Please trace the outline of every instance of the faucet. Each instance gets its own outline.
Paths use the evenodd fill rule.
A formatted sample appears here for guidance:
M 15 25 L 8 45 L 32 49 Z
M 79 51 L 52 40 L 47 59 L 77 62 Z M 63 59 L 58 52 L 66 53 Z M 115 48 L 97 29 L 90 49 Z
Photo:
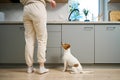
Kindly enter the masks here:
M 79 10 L 77 9 L 73 9 L 70 14 L 68 18 L 69 21 L 72 21 L 71 16 L 73 13 L 73 12 L 77 11 L 78 15 L 79 14 Z M 79 20 L 75 18 L 73 21 Z

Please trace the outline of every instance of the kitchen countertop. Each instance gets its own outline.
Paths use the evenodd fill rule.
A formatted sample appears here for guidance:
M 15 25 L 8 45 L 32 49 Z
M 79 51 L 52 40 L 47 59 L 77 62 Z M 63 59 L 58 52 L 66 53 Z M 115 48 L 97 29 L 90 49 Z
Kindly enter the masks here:
M 63 25 L 72 24 L 70 25 L 74 24 L 78 24 L 83 25 L 88 24 L 92 25 L 97 24 L 101 25 L 99 24 L 118 24 L 119 26 L 120 22 L 113 22 L 107 21 L 109 22 L 104 21 L 100 22 L 88 22 L 74 21 L 48 21 L 47 24 L 52 24 L 52 25 L 56 24 L 54 25 L 61 24 L 65 24 Z M 4 25 L 9 24 L 10 25 L 19 24 L 23 24 L 23 22 L 21 21 L 0 21 L 0 25 Z

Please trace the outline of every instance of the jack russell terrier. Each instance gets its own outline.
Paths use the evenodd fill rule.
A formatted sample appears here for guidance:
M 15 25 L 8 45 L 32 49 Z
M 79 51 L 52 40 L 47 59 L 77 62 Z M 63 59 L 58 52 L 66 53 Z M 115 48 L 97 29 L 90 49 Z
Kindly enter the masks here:
M 63 43 L 65 44 L 62 43 L 62 46 L 64 49 L 63 62 L 64 60 L 64 67 L 63 71 L 65 72 L 67 70 L 68 66 L 71 67 L 71 72 L 69 73 L 76 73 L 74 74 L 79 73 L 86 73 L 87 72 L 87 73 L 91 71 L 85 71 L 84 72 L 80 63 L 77 58 L 74 57 L 71 53 L 70 49 L 71 45 L 67 43 Z

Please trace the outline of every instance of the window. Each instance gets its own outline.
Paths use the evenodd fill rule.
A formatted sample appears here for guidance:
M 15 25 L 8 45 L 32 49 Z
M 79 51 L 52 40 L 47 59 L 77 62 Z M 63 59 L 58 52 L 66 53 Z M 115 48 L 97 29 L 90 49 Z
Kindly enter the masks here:
M 77 7 L 79 9 L 79 13 L 80 17 L 79 16 L 79 21 L 83 21 L 86 20 L 86 17 L 83 11 L 84 9 L 87 10 L 88 10 L 88 12 L 87 19 L 91 21 L 98 21 L 98 11 L 99 7 L 98 9 L 99 5 L 98 2 L 100 1 L 98 0 L 69 0 L 69 11 L 71 12 L 71 7 L 70 6 L 75 6 L 76 8 L 75 2 L 76 3 L 80 3 L 79 4 Z

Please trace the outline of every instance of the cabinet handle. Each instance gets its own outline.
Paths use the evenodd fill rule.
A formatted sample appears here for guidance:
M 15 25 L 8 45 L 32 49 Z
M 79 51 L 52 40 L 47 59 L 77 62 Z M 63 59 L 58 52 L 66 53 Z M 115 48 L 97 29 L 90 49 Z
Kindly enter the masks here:
M 86 31 L 90 31 L 93 30 L 93 27 L 84 27 L 85 32 Z
M 115 30 L 117 28 L 115 27 L 106 27 L 106 30 L 111 31 Z
M 20 30 L 25 31 L 25 28 L 23 27 L 19 27 Z

